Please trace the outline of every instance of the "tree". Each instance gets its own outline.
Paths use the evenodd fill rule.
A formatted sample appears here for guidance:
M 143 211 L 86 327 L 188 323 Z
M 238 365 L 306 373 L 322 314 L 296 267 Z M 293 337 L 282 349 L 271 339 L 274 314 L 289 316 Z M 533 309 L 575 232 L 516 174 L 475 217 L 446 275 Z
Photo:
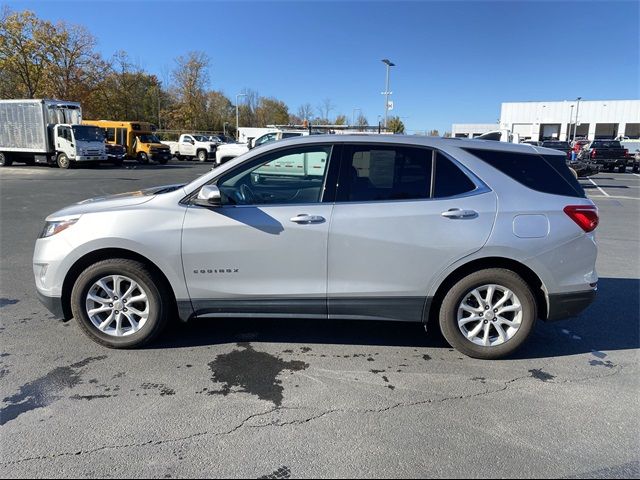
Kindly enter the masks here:
M 27 11 L 13 13 L 5 6 L 0 17 L 0 69 L 3 73 L 3 80 L 8 80 L 11 84 L 2 86 L 9 92 L 4 93 L 11 97 L 21 97 L 34 98 L 42 94 L 42 85 L 48 57 L 47 53 L 46 38 L 43 31 L 43 22 L 36 17 L 34 13 Z
M 440 132 L 436 129 L 431 129 L 433 130 L 428 131 L 427 136 L 440 136 L 439 133 Z
M 176 97 L 175 114 L 174 118 L 185 128 L 192 130 L 200 130 L 204 129 L 206 122 L 205 90 L 209 81 L 208 71 L 209 65 L 209 59 L 204 52 L 192 51 L 176 59 L 176 67 L 173 71 L 174 91 Z
M 348 120 L 346 116 L 342 114 L 341 114 L 337 116 L 333 123 L 336 125 L 346 125 L 348 124 Z
M 283 102 L 274 98 L 267 98 L 261 97 L 255 112 L 257 126 L 278 125 L 289 124 L 289 114 L 287 105 Z
M 302 120 L 306 120 L 310 123 L 313 118 L 313 108 L 311 104 L 307 103 L 302 105 L 298 108 L 298 112 L 297 114 Z
M 107 65 L 98 53 L 94 52 L 96 40 L 84 27 L 76 25 L 68 25 L 62 21 L 55 25 L 43 21 L 42 28 L 44 36 L 48 39 L 46 51 L 47 59 L 47 67 L 44 73 L 44 88 L 48 96 L 64 99 L 82 101 L 97 85 L 107 69 Z
M 226 122 L 231 125 L 235 125 L 235 109 L 230 99 L 225 96 L 221 91 L 209 91 L 206 95 L 206 102 L 207 130 L 221 131 L 224 130 L 224 123 Z
M 405 132 L 405 126 L 398 115 L 393 117 L 389 118 L 387 124 L 387 130 L 390 131 L 395 134 L 401 134 Z
M 321 123 L 328 124 L 329 122 L 330 113 L 334 108 L 332 101 L 328 98 L 325 98 L 318 106 L 319 115 L 321 122 L 319 121 L 316 123 Z
M 358 117 L 356 122 L 357 126 L 361 128 L 369 125 L 367 118 L 361 113 L 360 113 Z

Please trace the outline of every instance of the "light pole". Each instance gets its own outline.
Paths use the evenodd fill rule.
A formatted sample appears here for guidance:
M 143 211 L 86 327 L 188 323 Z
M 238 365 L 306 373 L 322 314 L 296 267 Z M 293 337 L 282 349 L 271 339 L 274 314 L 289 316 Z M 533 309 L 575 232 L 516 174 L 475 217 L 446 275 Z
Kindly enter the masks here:
M 230 123 L 225 121 L 223 124 L 223 134 L 226 138 L 226 126 Z
M 571 123 L 573 116 L 573 110 L 574 106 L 572 103 L 570 106 L 570 112 L 569 121 L 567 127 L 566 137 L 566 141 L 569 142 L 571 141 Z
M 386 58 L 381 61 L 386 65 L 386 85 L 385 92 L 382 92 L 383 95 L 385 95 L 385 111 L 384 124 L 385 130 L 387 127 L 387 123 L 389 104 L 389 95 L 393 94 L 389 90 L 390 68 L 396 66 L 396 65 Z
M 236 139 L 237 142 L 239 138 L 239 117 L 238 102 L 238 98 L 243 96 L 247 96 L 247 94 L 246 94 L 241 93 L 236 95 L 236 131 L 235 133 Z
M 574 141 L 577 133 L 577 127 L 579 111 L 579 108 L 581 97 L 577 97 L 576 113 L 575 120 L 573 137 Z

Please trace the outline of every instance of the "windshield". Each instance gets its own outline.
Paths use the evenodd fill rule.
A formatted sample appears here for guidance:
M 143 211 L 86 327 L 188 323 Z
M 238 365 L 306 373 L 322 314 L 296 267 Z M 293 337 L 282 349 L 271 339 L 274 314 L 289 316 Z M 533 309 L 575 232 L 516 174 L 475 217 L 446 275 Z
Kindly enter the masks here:
M 194 137 L 196 141 L 201 142 L 209 141 L 209 138 L 201 135 L 195 135 L 192 137 Z
M 155 135 L 151 134 L 143 134 L 138 136 L 139 141 L 143 143 L 160 143 L 160 141 Z
M 105 140 L 104 130 L 98 127 L 88 126 L 74 125 L 72 127 L 74 136 L 77 141 L 86 141 L 91 142 L 93 141 L 104 142 Z

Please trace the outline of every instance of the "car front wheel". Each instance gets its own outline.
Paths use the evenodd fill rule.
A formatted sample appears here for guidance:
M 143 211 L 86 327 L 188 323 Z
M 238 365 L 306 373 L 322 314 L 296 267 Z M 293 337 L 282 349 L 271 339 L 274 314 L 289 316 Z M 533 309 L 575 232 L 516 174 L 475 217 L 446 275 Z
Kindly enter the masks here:
M 537 315 L 535 298 L 530 288 L 524 280 L 513 271 L 495 268 L 478 271 L 458 281 L 448 292 L 443 300 L 439 315 L 439 322 L 443 335 L 450 345 L 469 357 L 484 359 L 497 359 L 510 355 L 524 343 L 533 328 Z
M 127 259 L 110 259 L 95 263 L 84 270 L 77 279 L 72 289 L 71 300 L 72 312 L 85 334 L 98 343 L 111 348 L 126 348 L 139 347 L 153 340 L 162 330 L 167 323 L 168 309 L 166 287 L 158 280 L 150 269 L 140 262 Z

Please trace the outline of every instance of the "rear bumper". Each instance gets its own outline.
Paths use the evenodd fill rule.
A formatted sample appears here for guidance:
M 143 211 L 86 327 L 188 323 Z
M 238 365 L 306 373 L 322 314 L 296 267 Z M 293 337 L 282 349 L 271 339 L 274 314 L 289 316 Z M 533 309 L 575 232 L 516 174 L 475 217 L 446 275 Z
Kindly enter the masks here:
M 50 297 L 43 294 L 38 290 L 36 290 L 37 296 L 39 301 L 57 318 L 61 319 L 65 319 L 65 316 L 61 297 Z
M 583 312 L 594 300 L 596 296 L 596 289 L 584 291 L 558 294 L 548 294 L 548 308 L 547 321 L 554 321 L 576 316 Z

